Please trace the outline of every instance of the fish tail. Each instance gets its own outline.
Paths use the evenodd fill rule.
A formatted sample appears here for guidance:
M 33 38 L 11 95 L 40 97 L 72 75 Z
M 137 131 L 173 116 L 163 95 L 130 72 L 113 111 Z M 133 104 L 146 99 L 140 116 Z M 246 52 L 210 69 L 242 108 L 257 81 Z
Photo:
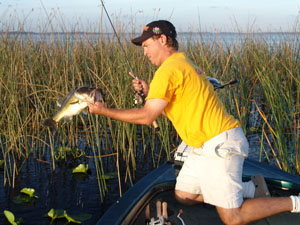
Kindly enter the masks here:
M 47 126 L 55 130 L 57 130 L 58 126 L 56 121 L 54 120 L 52 119 L 54 118 L 49 118 L 47 119 L 43 122 L 44 126 Z

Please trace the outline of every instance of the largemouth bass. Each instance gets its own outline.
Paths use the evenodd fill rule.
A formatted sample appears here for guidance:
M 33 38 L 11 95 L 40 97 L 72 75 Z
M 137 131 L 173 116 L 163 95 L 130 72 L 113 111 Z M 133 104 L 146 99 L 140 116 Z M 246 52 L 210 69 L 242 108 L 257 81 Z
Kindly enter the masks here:
M 54 116 L 51 117 L 45 120 L 43 124 L 54 129 L 57 129 L 59 121 L 63 119 L 66 121 L 70 121 L 71 120 L 73 116 L 77 115 L 82 112 L 88 113 L 87 112 L 88 108 L 87 101 L 93 103 L 96 101 L 103 101 L 103 96 L 99 88 L 91 87 L 81 87 L 77 89 L 76 89 L 67 96 L 63 101 L 59 109 Z

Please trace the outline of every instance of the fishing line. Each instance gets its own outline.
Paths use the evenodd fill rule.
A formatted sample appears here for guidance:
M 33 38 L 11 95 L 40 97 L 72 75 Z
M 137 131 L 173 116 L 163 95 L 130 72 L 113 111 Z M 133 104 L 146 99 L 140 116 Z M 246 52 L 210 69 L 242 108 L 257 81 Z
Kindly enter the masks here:
M 104 4 L 103 0 L 100 0 L 104 10 L 110 23 L 115 35 L 120 46 L 124 54 L 125 58 L 126 61 L 134 78 L 135 79 L 139 79 L 134 73 L 131 65 L 128 58 L 124 48 L 123 47 L 119 37 L 113 24 L 108 13 Z M 145 102 L 145 97 L 143 91 L 139 91 L 136 96 L 135 99 L 135 104 L 140 103 L 144 104 Z
M 119 37 L 112 22 L 104 4 L 103 0 L 101 0 L 102 5 L 105 12 L 110 23 L 116 37 L 121 48 L 123 52 L 127 63 L 130 69 L 130 70 L 136 80 L 137 76 L 134 73 L 131 65 L 128 58 L 126 53 L 125 50 L 122 45 Z
M 139 79 L 134 73 L 131 65 L 128 58 L 124 48 L 123 47 L 119 37 L 113 24 L 108 13 L 104 4 L 103 0 L 100 0 L 104 10 L 110 23 L 114 33 L 121 48 L 123 52 L 127 63 L 134 78 L 135 79 Z M 141 92 L 137 92 L 138 95 L 141 99 L 143 104 L 144 102 L 145 104 L 145 97 L 143 91 L 139 91 Z M 153 121 L 153 125 L 155 129 L 159 129 L 158 125 L 156 121 Z M 135 99 L 135 103 L 136 102 L 139 100 Z

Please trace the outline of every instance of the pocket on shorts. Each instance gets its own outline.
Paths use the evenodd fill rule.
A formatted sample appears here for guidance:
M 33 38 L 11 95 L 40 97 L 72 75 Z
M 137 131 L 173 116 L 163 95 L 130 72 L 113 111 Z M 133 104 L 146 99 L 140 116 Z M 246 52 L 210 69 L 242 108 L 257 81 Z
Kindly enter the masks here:
M 243 128 L 235 128 L 234 132 L 232 134 L 228 135 L 228 144 L 233 146 L 232 153 L 238 155 L 243 155 L 241 156 L 247 157 L 248 155 L 249 144 L 247 139 L 242 129 Z
M 219 144 L 215 147 L 215 151 L 216 155 L 223 158 L 230 155 L 232 156 L 233 155 L 247 157 L 248 155 L 248 151 L 249 145 L 247 140 L 244 135 L 239 138 L 235 137 L 230 137 L 224 142 Z

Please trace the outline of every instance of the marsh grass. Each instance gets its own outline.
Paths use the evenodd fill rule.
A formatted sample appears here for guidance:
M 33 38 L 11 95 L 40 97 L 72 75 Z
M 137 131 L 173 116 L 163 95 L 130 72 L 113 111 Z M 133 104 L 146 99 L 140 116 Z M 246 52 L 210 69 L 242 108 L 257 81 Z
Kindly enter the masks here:
M 56 164 L 54 150 L 60 146 L 77 147 L 83 142 L 93 151 L 101 199 L 107 190 L 105 179 L 101 178 L 104 173 L 102 161 L 102 157 L 113 157 L 118 175 L 118 179 L 121 187 L 120 168 L 125 168 L 125 181 L 134 184 L 137 152 L 141 151 L 152 158 L 153 167 L 157 167 L 167 159 L 171 158 L 173 152 L 180 140 L 169 121 L 161 117 L 157 119 L 160 127 L 159 133 L 151 127 L 129 124 L 94 115 L 79 115 L 69 124 L 61 123 L 58 131 L 54 133 L 42 125 L 43 120 L 53 115 L 57 111 L 56 102 L 79 86 L 98 86 L 104 91 L 106 106 L 118 108 L 130 108 L 133 104 L 133 92 L 129 70 L 123 53 L 113 34 L 77 33 L 46 33 L 34 34 L 1 32 L 0 37 L 0 93 L 2 98 L 0 110 L 0 122 L 1 152 L 0 159 L 4 161 L 4 184 L 13 185 L 14 177 L 17 176 L 23 161 L 30 157 L 41 158 L 47 155 L 51 157 L 53 170 Z M 295 174 L 299 174 L 299 103 L 300 97 L 299 40 L 282 38 L 274 41 L 266 41 L 265 36 L 257 37 L 251 34 L 237 36 L 229 42 L 222 39 L 223 35 L 215 34 L 213 40 L 195 33 L 192 38 L 180 43 L 183 51 L 202 68 L 203 72 L 224 82 L 234 79 L 239 81 L 238 85 L 219 91 L 219 95 L 229 112 L 239 119 L 245 132 L 249 135 L 254 129 L 261 139 L 261 155 L 282 169 Z M 134 36 L 134 32 L 125 35 L 120 25 L 119 31 L 123 46 L 136 74 L 141 78 L 149 82 L 155 69 L 145 58 L 141 49 L 130 44 L 129 39 Z

